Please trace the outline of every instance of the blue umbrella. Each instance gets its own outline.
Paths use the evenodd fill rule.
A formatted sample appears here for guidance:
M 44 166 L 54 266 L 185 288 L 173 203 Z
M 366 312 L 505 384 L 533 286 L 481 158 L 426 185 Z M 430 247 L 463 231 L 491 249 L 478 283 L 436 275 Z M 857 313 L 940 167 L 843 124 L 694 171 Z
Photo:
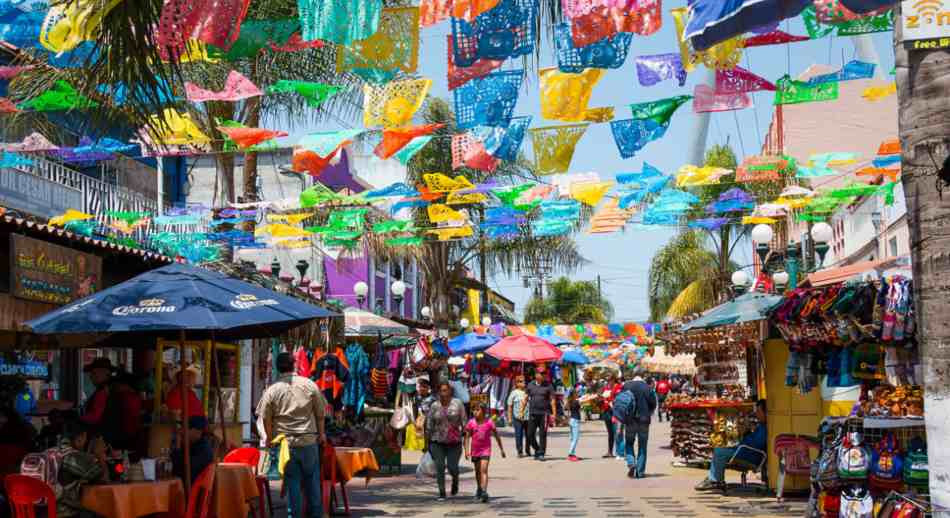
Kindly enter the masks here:
M 536 336 L 545 340 L 556 346 L 563 345 L 575 345 L 575 341 L 565 337 L 551 333 L 540 333 L 536 335 Z
M 449 340 L 448 345 L 452 356 L 459 356 L 467 354 L 482 352 L 498 342 L 498 338 L 491 335 L 486 335 L 474 333 L 466 333 L 455 337 Z
M 582 352 L 575 350 L 569 350 L 565 351 L 560 360 L 561 363 L 573 363 L 583 365 L 590 363 L 590 360 Z
M 696 50 L 705 50 L 716 44 L 738 35 L 743 34 L 759 27 L 771 24 L 784 19 L 796 16 L 808 6 L 812 4 L 812 0 L 696 0 L 689 3 L 689 18 L 684 35 Z
M 172 264 L 145 273 L 95 294 L 24 323 L 36 334 L 148 333 L 185 332 L 194 337 L 214 334 L 219 338 L 241 339 L 273 336 L 314 319 L 335 316 L 332 312 L 298 299 L 209 270 L 180 264 Z

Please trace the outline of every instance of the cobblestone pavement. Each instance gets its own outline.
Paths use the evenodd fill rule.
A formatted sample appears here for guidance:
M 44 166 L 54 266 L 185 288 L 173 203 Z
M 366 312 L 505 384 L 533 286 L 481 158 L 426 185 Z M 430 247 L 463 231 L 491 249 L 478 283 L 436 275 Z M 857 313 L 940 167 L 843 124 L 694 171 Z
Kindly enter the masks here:
M 570 462 L 566 458 L 569 443 L 567 428 L 556 428 L 549 433 L 548 458 L 545 462 L 517 458 L 511 427 L 501 430 L 508 458 L 502 459 L 495 444 L 490 472 L 489 491 L 492 500 L 487 504 L 474 501 L 475 482 L 471 463 L 462 459 L 461 493 L 441 503 L 436 501 L 436 487 L 433 479 L 417 479 L 414 474 L 420 454 L 403 451 L 403 475 L 375 478 L 365 485 L 362 479 L 354 479 L 347 487 L 352 516 L 463 517 L 497 516 L 502 517 L 520 517 L 697 518 L 744 516 L 804 517 L 804 500 L 793 500 L 778 504 L 774 497 L 733 491 L 727 496 L 693 491 L 693 486 L 704 478 L 706 470 L 672 466 L 668 423 L 654 423 L 650 432 L 647 477 L 636 480 L 627 478 L 625 462 L 612 458 L 601 458 L 606 448 L 606 435 L 602 421 L 584 422 L 578 448 L 579 462 Z M 727 472 L 727 480 L 738 483 L 738 474 Z

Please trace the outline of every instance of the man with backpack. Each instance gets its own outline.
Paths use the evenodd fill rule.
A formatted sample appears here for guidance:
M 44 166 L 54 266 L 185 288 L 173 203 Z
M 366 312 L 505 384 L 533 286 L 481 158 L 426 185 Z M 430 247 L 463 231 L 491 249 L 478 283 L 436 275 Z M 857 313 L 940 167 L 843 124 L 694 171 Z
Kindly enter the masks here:
M 625 452 L 629 478 L 643 478 L 645 474 L 648 446 L 649 429 L 653 413 L 657 407 L 655 392 L 644 380 L 640 373 L 636 373 L 634 379 L 624 384 L 622 391 L 631 395 L 623 416 L 625 436 Z M 638 450 L 634 456 L 634 446 L 635 442 Z M 615 415 L 617 412 L 617 405 L 615 400 Z

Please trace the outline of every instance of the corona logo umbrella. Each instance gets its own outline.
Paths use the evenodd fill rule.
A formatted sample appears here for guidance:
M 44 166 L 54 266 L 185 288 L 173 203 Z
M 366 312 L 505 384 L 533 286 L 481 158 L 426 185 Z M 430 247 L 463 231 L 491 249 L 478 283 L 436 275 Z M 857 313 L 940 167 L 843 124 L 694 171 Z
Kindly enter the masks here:
M 547 362 L 559 360 L 563 353 L 548 341 L 534 336 L 520 335 L 505 338 L 486 350 L 486 354 L 498 359 L 516 362 Z

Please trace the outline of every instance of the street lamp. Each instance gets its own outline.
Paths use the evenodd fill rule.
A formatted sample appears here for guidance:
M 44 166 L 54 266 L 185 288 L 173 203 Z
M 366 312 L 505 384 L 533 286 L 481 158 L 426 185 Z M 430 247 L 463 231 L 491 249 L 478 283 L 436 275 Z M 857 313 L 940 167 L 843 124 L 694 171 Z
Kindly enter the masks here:
M 279 275 L 281 270 L 281 265 L 278 259 L 275 257 L 271 264 L 271 272 L 272 276 L 279 279 Z
M 772 276 L 772 280 L 778 293 L 783 293 L 785 290 L 790 278 L 789 274 L 785 270 L 775 272 Z
M 491 317 L 487 315 L 482 318 L 482 325 L 486 327 L 490 326 L 492 322 Z
M 403 300 L 404 295 L 407 288 L 406 284 L 402 280 L 397 280 L 392 283 L 390 289 L 397 307 L 397 313 L 401 308 L 401 304 Z
M 829 249 L 828 243 L 833 239 L 833 230 L 831 226 L 824 222 L 819 222 L 812 227 L 811 236 L 815 243 L 815 250 L 818 255 L 818 261 L 816 267 L 816 271 L 822 267 L 825 256 Z
M 466 318 L 462 318 L 459 323 L 463 331 L 467 329 L 468 328 L 470 323 L 468 319 Z
M 353 287 L 354 293 L 356 296 L 359 307 L 362 308 L 365 301 L 368 293 L 368 286 L 364 281 L 360 281 L 355 283 Z
M 765 263 L 770 248 L 769 247 L 774 235 L 773 229 L 768 224 L 758 224 L 751 230 L 751 238 L 755 245 L 755 249 L 760 259 L 764 271 Z
M 740 295 L 746 291 L 747 287 L 751 284 L 751 280 L 748 274 L 743 270 L 738 270 L 732 274 L 731 279 L 733 286 L 734 291 L 736 295 Z
M 431 318 L 432 312 L 431 313 L 431 308 L 429 306 L 425 306 L 421 308 L 420 313 L 423 318 L 427 319 Z

